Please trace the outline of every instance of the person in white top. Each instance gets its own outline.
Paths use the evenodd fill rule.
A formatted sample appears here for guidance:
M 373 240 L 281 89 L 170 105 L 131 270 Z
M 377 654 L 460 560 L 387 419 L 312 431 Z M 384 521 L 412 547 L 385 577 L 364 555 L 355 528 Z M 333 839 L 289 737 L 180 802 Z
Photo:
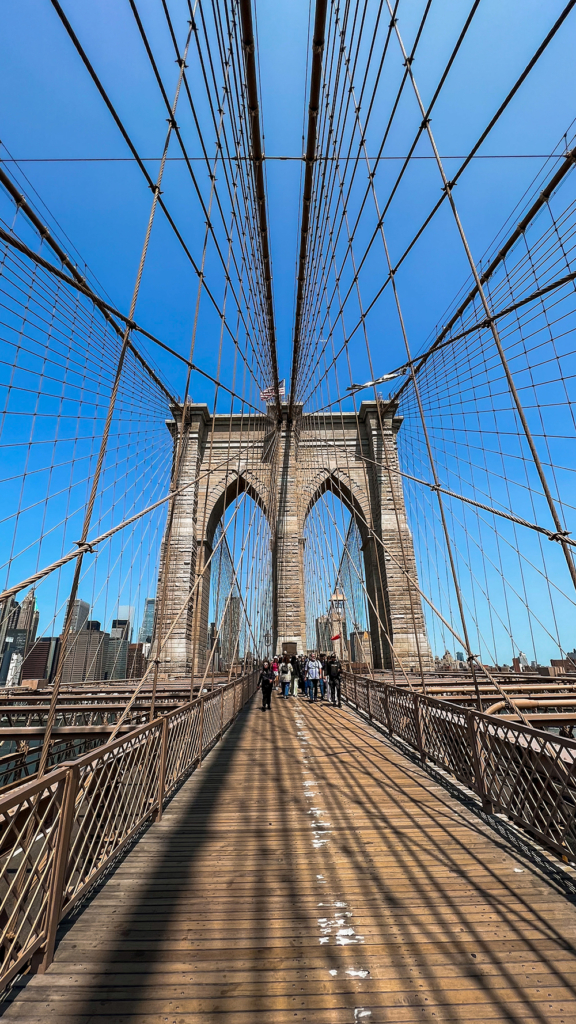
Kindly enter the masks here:
M 290 694 L 290 689 L 293 678 L 294 672 L 288 656 L 284 655 L 283 659 L 279 666 L 279 681 L 282 695 L 282 692 L 287 699 Z
M 311 656 L 307 664 L 307 680 L 306 687 L 309 694 L 310 701 L 314 702 L 317 696 L 318 683 L 322 676 L 322 664 L 317 658 L 316 653 L 312 652 Z

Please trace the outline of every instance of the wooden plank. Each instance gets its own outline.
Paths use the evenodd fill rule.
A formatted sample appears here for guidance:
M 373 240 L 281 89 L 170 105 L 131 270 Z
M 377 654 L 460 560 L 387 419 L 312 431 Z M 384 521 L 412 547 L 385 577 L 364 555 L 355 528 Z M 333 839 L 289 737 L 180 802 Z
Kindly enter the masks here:
M 55 961 L 45 975 L 32 977 L 3 1012 L 6 1020 L 63 1024 L 278 1024 L 297 1021 L 330 1024 L 430 1021 L 576 1022 L 576 909 L 535 870 L 418 768 L 350 712 L 274 698 L 271 713 L 249 707 L 169 804 L 161 822 L 151 828 L 60 940 Z

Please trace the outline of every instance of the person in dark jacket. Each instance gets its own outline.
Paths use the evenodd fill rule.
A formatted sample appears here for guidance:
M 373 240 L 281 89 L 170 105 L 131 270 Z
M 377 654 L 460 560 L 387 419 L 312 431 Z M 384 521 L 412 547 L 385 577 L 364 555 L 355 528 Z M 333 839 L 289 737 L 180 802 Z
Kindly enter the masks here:
M 300 664 L 298 659 L 296 655 L 293 655 L 290 660 L 292 665 L 293 671 L 293 680 L 294 692 L 295 696 L 298 696 L 299 691 L 302 687 L 300 672 Z
M 262 689 L 262 710 L 271 709 L 271 695 L 275 680 L 275 674 L 268 660 L 264 660 L 257 687 Z
M 329 656 L 326 666 L 326 672 L 330 688 L 330 696 L 332 704 L 341 707 L 341 678 L 342 672 L 341 665 L 335 654 Z

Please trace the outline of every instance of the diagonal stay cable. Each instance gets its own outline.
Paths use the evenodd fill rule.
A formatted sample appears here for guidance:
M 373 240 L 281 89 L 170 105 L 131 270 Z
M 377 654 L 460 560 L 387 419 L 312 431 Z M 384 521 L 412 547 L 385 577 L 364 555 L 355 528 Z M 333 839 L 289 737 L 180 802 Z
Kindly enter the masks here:
M 0 227 L 0 238 L 34 262 L 86 296 L 100 309 L 107 320 L 112 316 L 121 320 L 133 331 L 141 334 L 175 358 L 189 366 L 191 370 L 195 371 L 233 396 L 248 405 L 257 412 L 262 411 L 202 369 L 142 327 L 130 317 L 124 314 L 98 296 L 82 278 L 78 279 L 69 276 L 29 248 L 23 242 Z M 129 338 L 128 347 L 173 404 L 179 404 L 177 400 L 157 376 L 133 342 Z
M 315 18 L 312 45 L 313 52 L 310 85 L 307 138 L 302 206 L 300 240 L 300 248 L 298 260 L 297 289 L 293 344 L 291 378 L 288 417 L 292 419 L 298 376 L 301 341 L 301 325 L 306 277 L 306 268 L 310 222 L 310 212 L 317 139 L 318 119 L 327 8 L 327 0 L 316 0 Z

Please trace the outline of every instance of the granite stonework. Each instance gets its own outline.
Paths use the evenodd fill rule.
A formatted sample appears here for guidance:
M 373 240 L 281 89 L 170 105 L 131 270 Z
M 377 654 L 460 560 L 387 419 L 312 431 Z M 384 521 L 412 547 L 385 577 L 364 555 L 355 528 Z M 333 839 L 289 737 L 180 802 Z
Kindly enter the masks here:
M 205 670 L 209 621 L 210 560 L 216 527 L 230 503 L 246 491 L 263 510 L 270 527 L 273 558 L 273 594 L 274 650 L 280 650 L 285 643 L 295 644 L 299 652 L 306 651 L 306 581 L 304 577 L 304 526 L 309 512 L 323 493 L 331 490 L 354 515 L 361 533 L 375 667 L 390 667 L 393 659 L 405 668 L 433 667 L 419 592 L 412 537 L 407 523 L 395 437 L 402 423 L 393 406 L 365 401 L 357 412 L 304 415 L 299 407 L 289 423 L 285 405 L 281 423 L 277 423 L 272 406 L 268 415 L 210 415 L 207 405 L 188 403 L 183 424 L 181 407 L 172 408 L 174 419 L 167 422 L 176 447 L 181 430 L 183 451 L 175 487 L 180 493 L 173 499 L 162 555 L 158 593 L 163 596 L 163 636 L 169 629 L 194 588 L 194 594 L 160 654 L 159 678 L 183 677 Z M 165 552 L 167 535 L 170 539 L 168 559 Z

